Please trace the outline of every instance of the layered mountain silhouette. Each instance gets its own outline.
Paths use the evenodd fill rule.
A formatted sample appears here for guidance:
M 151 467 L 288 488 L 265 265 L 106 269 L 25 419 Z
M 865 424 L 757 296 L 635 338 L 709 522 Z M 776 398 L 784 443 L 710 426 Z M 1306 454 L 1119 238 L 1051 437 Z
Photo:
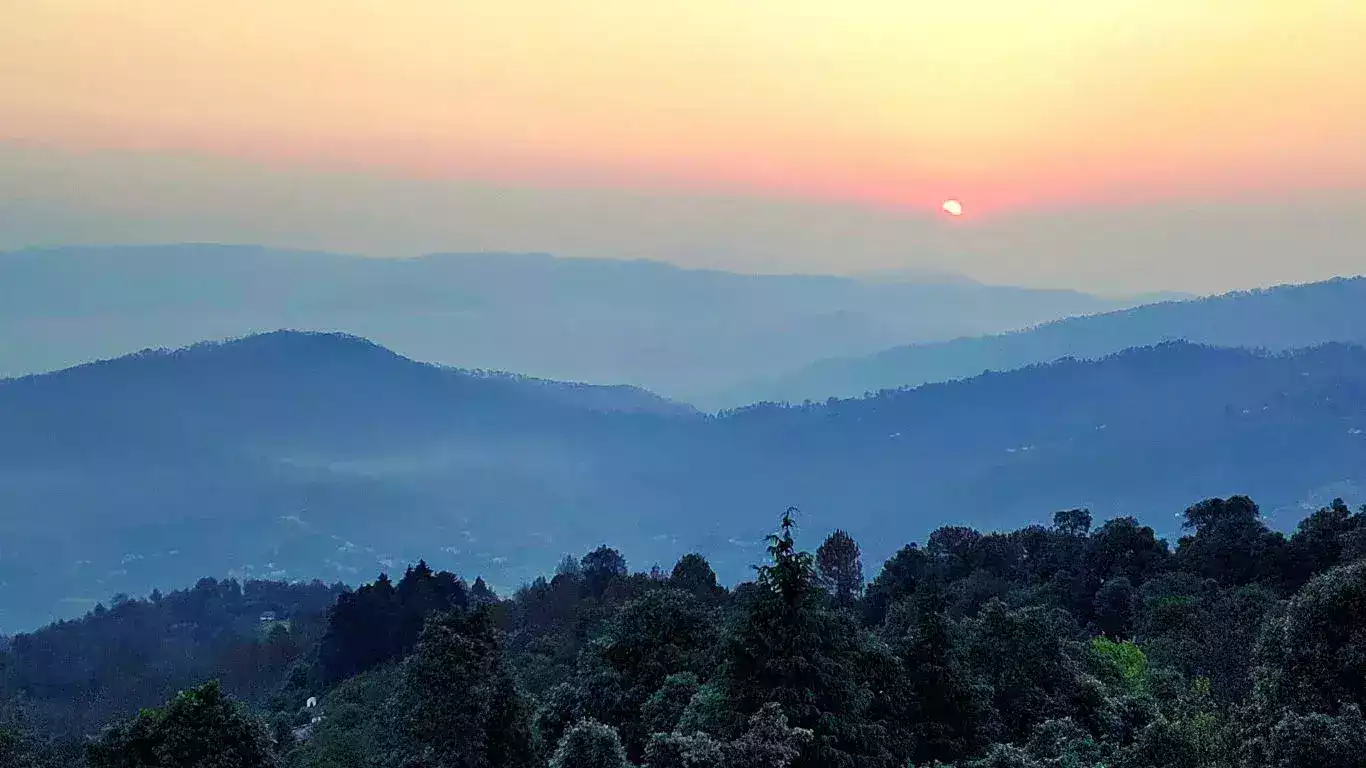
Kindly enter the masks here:
M 761 537 L 776 510 L 795 504 L 814 532 L 838 525 L 856 535 L 871 560 L 949 520 L 990 528 L 1047 520 L 1055 509 L 1088 506 L 1102 517 L 1132 513 L 1171 536 L 1177 514 L 1194 498 L 1248 492 L 1277 521 L 1338 495 L 1354 498 L 1366 465 L 1366 349 L 1331 344 L 1284 354 L 1169 343 L 1088 361 L 1069 360 L 859 399 L 796 407 L 762 405 L 710 416 L 630 387 L 597 387 L 438 367 L 414 361 L 347 335 L 280 332 L 175 351 L 156 351 L 0 383 L 0 603 L 0 630 L 15 630 L 86 609 L 118 592 L 139 593 L 212 574 L 357 582 L 421 556 L 506 589 L 536 574 L 548 560 L 607 542 L 666 564 L 688 549 L 703 550 L 726 579 L 737 579 L 762 557 Z
M 846 355 L 819 361 L 792 372 L 758 378 L 708 401 L 729 405 L 765 400 L 798 402 L 843 397 L 976 375 L 988 370 L 1003 371 L 1066 357 L 1099 358 L 1125 349 L 1180 339 L 1208 345 L 1283 350 L 1330 342 L 1366 342 L 1366 278 L 1358 277 L 1224 294 L 1207 298 L 1167 301 L 1094 315 L 1062 319 L 1017 332 L 899 346 L 866 356 Z
M 870 353 L 898 344 L 1021 328 L 1058 317 L 1104 311 L 1136 303 L 1069 292 L 986 286 L 953 275 L 929 274 L 870 279 L 793 275 L 751 275 L 684 269 L 657 262 L 566 259 L 534 254 L 446 254 L 407 259 L 380 259 L 256 248 L 188 244 L 145 247 L 68 248 L 0 253 L 0 377 L 54 370 L 151 346 L 172 347 L 283 328 L 346 332 L 364 336 L 413 358 L 466 367 L 507 370 L 554 379 L 631 384 L 690 401 L 755 377 L 794 368 L 831 356 Z

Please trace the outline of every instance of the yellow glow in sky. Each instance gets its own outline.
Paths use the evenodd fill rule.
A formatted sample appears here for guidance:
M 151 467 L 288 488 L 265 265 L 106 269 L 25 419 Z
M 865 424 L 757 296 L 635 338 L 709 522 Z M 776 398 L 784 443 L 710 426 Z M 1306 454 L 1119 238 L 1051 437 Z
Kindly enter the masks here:
M 200 152 L 285 163 L 368 168 L 405 176 L 742 191 L 937 207 L 949 191 L 973 209 L 1163 198 L 1269 189 L 1362 186 L 1366 181 L 1366 7 L 1360 0 L 997 0 L 580 0 L 8 0 L 0 30 L 0 138 L 42 141 L 64 146 Z

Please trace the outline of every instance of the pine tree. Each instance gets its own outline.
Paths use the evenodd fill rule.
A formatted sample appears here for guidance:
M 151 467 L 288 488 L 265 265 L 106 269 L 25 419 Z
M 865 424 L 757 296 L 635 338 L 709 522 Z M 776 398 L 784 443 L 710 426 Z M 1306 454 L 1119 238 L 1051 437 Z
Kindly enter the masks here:
M 816 559 L 820 583 L 833 597 L 837 606 L 842 607 L 851 606 L 863 590 L 864 579 L 860 548 L 854 539 L 845 531 L 836 529 L 818 549 Z
M 407 713 L 407 730 L 422 763 L 445 768 L 523 768 L 534 761 L 528 710 L 503 662 L 502 642 L 487 609 L 478 609 L 469 615 L 443 614 L 428 622 L 414 654 L 405 662 L 403 702 Z
M 723 676 L 731 703 L 741 715 L 750 716 L 767 704 L 776 703 L 794 726 L 812 730 L 815 738 L 793 763 L 800 768 L 869 766 L 892 764 L 875 724 L 864 720 L 872 696 L 859 677 L 859 630 L 847 616 L 831 610 L 816 580 L 813 555 L 798 550 L 793 536 L 795 509 L 790 508 L 782 517 L 779 533 L 768 536 L 770 563 L 758 568 L 758 582 L 754 598 L 728 639 Z

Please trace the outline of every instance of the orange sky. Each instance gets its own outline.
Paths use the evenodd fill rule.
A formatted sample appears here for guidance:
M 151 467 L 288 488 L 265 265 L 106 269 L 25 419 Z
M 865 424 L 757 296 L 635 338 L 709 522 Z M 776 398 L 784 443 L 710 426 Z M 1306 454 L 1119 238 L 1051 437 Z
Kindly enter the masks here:
M 138 148 L 367 169 L 398 175 L 543 184 L 727 190 L 937 207 L 944 196 L 960 197 L 970 209 L 1215 196 L 1260 189 L 1361 187 L 1366 180 L 1366 4 L 1357 0 L 970 0 L 939 3 L 895 0 L 244 0 L 8 0 L 0 36 L 0 137 L 82 148 Z

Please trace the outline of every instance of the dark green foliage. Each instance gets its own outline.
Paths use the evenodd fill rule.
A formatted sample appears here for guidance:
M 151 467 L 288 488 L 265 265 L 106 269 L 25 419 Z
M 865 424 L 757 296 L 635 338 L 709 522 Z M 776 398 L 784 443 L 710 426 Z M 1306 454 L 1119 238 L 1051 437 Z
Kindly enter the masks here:
M 642 756 L 651 731 L 641 722 L 642 708 L 671 674 L 690 673 L 696 678 L 708 678 L 716 665 L 714 653 L 718 638 L 716 612 L 692 593 L 670 588 L 660 588 L 624 604 L 607 624 L 602 635 L 589 646 L 581 657 L 577 688 L 581 714 L 618 727 L 629 759 L 637 760 Z
M 699 597 L 716 597 L 725 591 L 718 583 L 716 574 L 708 562 L 701 554 L 689 553 L 680 558 L 674 566 L 669 577 L 670 586 L 690 592 Z
M 716 735 L 729 735 L 738 732 L 743 722 L 743 718 L 737 715 L 722 681 L 711 681 L 701 686 L 688 703 L 679 719 L 677 730 L 684 733 L 704 732 Z
M 646 750 L 645 765 L 649 768 L 727 768 L 725 748 L 728 744 L 705 732 L 681 733 L 680 732 L 654 733 Z
M 974 529 L 962 526 L 946 526 L 933 531 L 929 536 L 926 547 L 926 553 L 935 567 L 936 576 L 946 581 L 953 581 L 964 577 L 980 565 L 982 535 Z
M 498 596 L 489 588 L 484 580 L 482 576 L 476 578 L 475 582 L 471 585 L 469 592 L 469 600 L 472 605 L 492 605 L 499 602 Z
M 1069 719 L 1047 721 L 1041 724 L 1033 736 L 1023 745 L 996 744 L 981 758 L 958 763 L 965 768 L 1089 768 L 1106 765 L 1107 750 L 1087 733 Z M 932 763 L 937 766 L 943 763 Z
M 686 710 L 701 687 L 697 676 L 689 671 L 670 675 L 642 706 L 640 713 L 640 723 L 641 731 L 646 734 L 665 733 L 680 729 L 680 723 Z
M 311 723 L 311 713 L 292 710 L 288 734 L 277 739 L 282 743 L 292 743 L 295 739 L 293 732 L 297 729 L 303 742 L 285 756 L 283 763 L 289 768 L 387 768 L 399 763 L 408 750 L 402 719 L 403 703 L 400 699 L 402 676 L 402 665 L 392 664 L 376 668 L 349 679 L 328 693 L 322 702 L 321 710 L 326 715 L 319 723 Z
M 78 621 L 60 622 L 29 634 L 16 635 L 0 655 L 0 714 L 7 703 L 22 698 L 24 719 L 35 732 L 61 739 L 78 739 L 97 732 L 110 722 L 131 716 L 142 708 L 160 705 L 180 691 L 210 679 L 219 680 L 226 693 L 252 704 L 265 703 L 291 668 L 311 652 L 325 628 L 325 613 L 341 591 L 340 585 L 309 584 L 203 579 L 195 587 L 141 600 L 120 599 Z M 269 610 L 280 619 L 264 631 L 260 616 Z
M 323 677 L 330 684 L 383 663 L 401 658 L 413 649 L 427 617 L 439 612 L 464 609 L 469 601 L 464 584 L 451 572 L 434 573 L 423 560 L 408 569 L 396 588 L 384 573 L 372 584 L 341 595 L 329 616 L 328 630 L 319 651 Z
M 1210 755 L 1202 747 L 1201 734 L 1184 723 L 1170 721 L 1163 718 L 1150 723 L 1139 735 L 1135 743 L 1125 750 L 1121 763 L 1122 768 L 1144 768 L 1160 766 L 1164 768 L 1203 768 L 1209 764 Z
M 28 753 L 27 737 L 14 729 L 6 727 L 0 727 L 0 765 L 9 766 L 26 766 L 31 763 Z
M 1061 768 L 1087 768 L 1104 764 L 1108 751 L 1105 745 L 1097 741 L 1095 737 L 1070 719 L 1044 721 L 1039 725 L 1027 743 L 1027 752 L 1036 760 L 1047 766 L 1057 766 Z
M 1242 699 L 1252 687 L 1252 655 L 1266 616 L 1278 599 L 1273 588 L 1254 584 L 1233 589 L 1178 571 L 1145 584 L 1141 621 L 1136 638 L 1156 665 L 1177 671 L 1187 676 L 1209 678 L 1215 699 L 1226 704 Z
M 783 768 L 796 762 L 803 748 L 812 738 L 811 732 L 803 729 L 788 727 L 787 719 L 779 707 L 770 702 L 749 718 L 749 727 L 743 735 L 731 744 L 726 765 L 736 768 Z
M 1359 707 L 1352 705 L 1343 708 L 1338 715 L 1319 713 L 1304 715 L 1287 713 L 1269 730 L 1253 731 L 1239 751 L 1239 768 L 1359 768 L 1366 759 L 1366 725 Z
M 990 689 L 980 684 L 964 662 L 963 653 L 942 599 L 933 590 L 928 590 L 902 605 L 897 614 L 889 619 L 887 631 L 903 657 L 909 702 L 904 722 L 912 724 L 914 736 L 913 756 L 916 762 L 949 761 L 973 754 L 985 742 L 990 726 Z
M 533 730 L 535 750 L 539 761 L 544 762 L 550 758 L 564 733 L 580 716 L 581 703 L 577 689 L 571 683 L 560 683 L 546 690 L 539 698 L 539 704 L 533 716 Z
M 1278 584 L 1287 578 L 1290 565 L 1284 536 L 1268 530 L 1261 518 L 1258 506 L 1246 496 L 1236 496 L 1225 499 L 1208 499 L 1185 511 L 1183 527 L 1194 531 L 1194 535 L 1182 537 L 1176 554 L 1184 570 L 1230 585 L 1240 585 L 1255 582 Z
M 992 703 L 1000 729 L 999 736 L 1011 741 L 1027 739 L 1035 725 L 1047 719 L 1067 716 L 1070 711 L 1070 702 L 1080 682 L 1081 671 L 1076 659 L 1075 638 L 1079 636 L 1074 622 L 1065 612 L 1045 607 L 1011 609 L 998 600 L 986 605 L 978 616 L 967 622 L 970 666 L 992 690 Z
M 916 544 L 912 543 L 899 549 L 894 556 L 885 563 L 878 575 L 868 587 L 865 600 L 867 617 L 870 624 L 882 624 L 890 607 L 899 600 L 912 594 L 928 575 L 930 566 L 929 558 Z
M 836 529 L 816 551 L 817 574 L 820 584 L 832 597 L 839 608 L 849 607 L 862 592 L 864 580 L 860 548 L 853 538 L 844 531 Z
M 1093 607 L 1094 622 L 1099 632 L 1107 636 L 1116 638 L 1131 637 L 1137 612 L 1137 592 L 1127 577 L 1121 576 L 1102 583 L 1095 595 Z
M 1106 581 L 1123 577 L 1131 584 L 1141 584 L 1170 568 L 1171 558 L 1165 541 L 1157 539 L 1152 527 L 1140 525 L 1133 517 L 1111 519 L 1092 533 L 1085 551 L 1081 575 L 1090 594 L 1094 595 Z
M 628 768 L 626 756 L 616 730 L 604 724 L 591 720 L 582 720 L 571 727 L 561 739 L 549 763 L 549 768 Z
M 514 597 L 510 622 L 512 627 L 509 645 L 514 657 L 519 678 L 530 693 L 539 694 L 566 680 L 572 675 L 577 657 L 587 638 L 605 618 L 593 606 L 582 600 L 582 580 L 573 574 L 559 574 L 549 581 L 539 578 L 518 590 Z
M 817 582 L 812 555 L 797 549 L 793 535 L 795 524 L 791 509 L 783 517 L 779 533 L 768 537 L 771 562 L 758 568 L 757 590 L 726 640 L 723 678 L 728 696 L 736 711 L 748 717 L 769 703 L 777 703 L 795 727 L 811 729 L 815 738 L 794 764 L 798 766 L 830 766 L 877 765 L 897 762 L 888 751 L 880 724 L 865 719 L 873 698 L 859 669 L 861 646 L 860 631 L 846 614 L 831 611 Z
M 1360 545 L 1366 532 L 1366 514 L 1354 514 L 1342 499 L 1335 499 L 1329 507 L 1322 508 L 1300 522 L 1289 542 L 1290 575 L 1293 586 L 1298 587 L 1316 574 L 1365 554 Z
M 1055 512 L 1053 519 L 1054 530 L 1062 534 L 1070 536 L 1084 536 L 1089 533 L 1092 523 L 1092 517 L 1090 511 L 1085 509 L 1073 509 Z
M 582 557 L 581 567 L 585 585 L 591 594 L 595 597 L 601 598 L 608 588 L 615 581 L 627 575 L 627 563 L 619 551 L 604 545 Z
M 276 762 L 265 724 L 223 693 L 217 683 L 209 683 L 197 688 L 182 692 L 162 708 L 145 710 L 131 722 L 111 727 L 88 749 L 88 761 L 93 768 L 272 768 Z
M 444 613 L 431 617 L 421 635 L 415 652 L 404 664 L 401 700 L 406 731 L 419 764 L 436 768 L 521 768 L 532 764 L 533 754 L 530 713 L 502 659 L 502 641 L 486 609 L 478 609 L 468 615 Z
M 1366 629 L 1366 561 L 1331 570 L 1314 578 L 1291 599 L 1283 612 L 1268 623 L 1259 649 L 1258 702 L 1267 712 L 1282 708 L 1301 715 L 1316 712 L 1334 714 L 1347 705 L 1366 706 Z
M 250 653 L 233 632 L 223 632 L 214 668 L 230 680 L 254 680 L 235 671 L 254 666 L 274 679 L 252 701 L 268 709 L 269 730 L 214 687 L 199 688 L 108 732 L 90 751 L 95 768 L 170 767 L 157 755 L 176 753 L 192 768 L 225 732 L 249 749 L 273 732 L 283 768 L 511 768 L 601 766 L 613 768 L 900 768 L 948 764 L 962 768 L 1339 768 L 1360 763 L 1366 731 L 1360 713 L 1366 689 L 1366 562 L 1351 561 L 1361 530 L 1345 504 L 1336 503 L 1308 517 L 1290 540 L 1263 527 L 1250 500 L 1238 497 L 1193 505 L 1185 516 L 1193 531 L 1174 556 L 1150 528 L 1124 517 L 1091 528 L 1084 511 L 1060 513 L 1053 527 L 1033 526 L 1006 534 L 941 527 L 924 550 L 909 544 L 884 564 L 860 605 L 848 579 L 852 539 L 832 535 L 820 558 L 798 548 L 789 509 L 753 582 L 722 590 L 704 557 L 682 557 L 669 576 L 628 573 L 621 554 L 604 546 L 500 602 L 485 585 L 466 595 L 460 580 L 418 564 L 396 586 L 384 578 L 338 597 L 326 636 L 317 610 L 307 632 L 254 620 Z M 58 729 L 31 731 L 32 713 L 58 711 L 40 673 L 37 635 L 16 637 L 0 655 L 0 680 L 29 682 L 0 699 L 0 751 L 4 768 L 78 768 Z M 121 600 L 81 621 L 44 630 L 53 639 L 102 632 L 193 600 L 219 627 L 245 626 L 243 589 L 208 580 L 192 591 L 141 601 Z M 330 685 L 320 671 L 345 658 L 369 669 Z M 419 616 L 425 626 L 410 644 L 406 639 Z
M 689 734 L 678 732 L 654 734 L 646 752 L 646 768 L 786 768 L 795 761 L 812 738 L 811 731 L 790 727 L 778 703 L 768 703 L 749 718 L 747 730 L 736 739 L 726 742 L 702 731 Z

